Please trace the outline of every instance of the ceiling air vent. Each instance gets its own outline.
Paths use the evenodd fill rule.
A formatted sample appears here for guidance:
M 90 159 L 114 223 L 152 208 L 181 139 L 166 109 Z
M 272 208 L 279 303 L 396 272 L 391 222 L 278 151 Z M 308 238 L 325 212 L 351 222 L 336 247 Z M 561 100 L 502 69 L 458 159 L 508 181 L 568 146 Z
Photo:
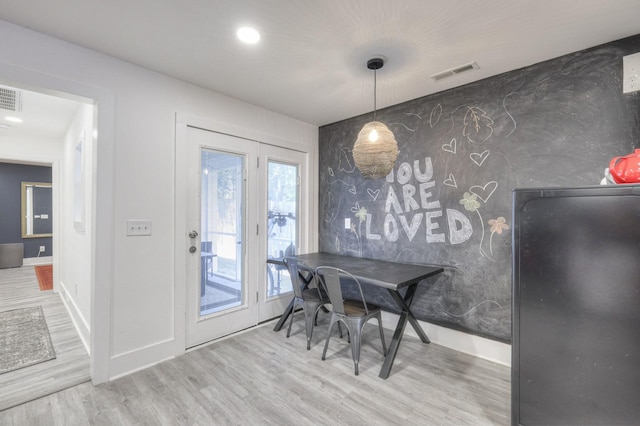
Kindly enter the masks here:
M 470 63 L 462 65 L 458 67 L 448 70 L 432 75 L 431 74 L 431 78 L 435 81 L 439 81 L 446 78 L 465 72 L 475 69 L 478 69 L 479 67 L 475 61 Z
M 17 91 L 13 89 L 4 87 L 0 87 L 0 109 L 2 109 L 16 112 L 20 112 L 22 109 L 22 105 L 21 92 Z

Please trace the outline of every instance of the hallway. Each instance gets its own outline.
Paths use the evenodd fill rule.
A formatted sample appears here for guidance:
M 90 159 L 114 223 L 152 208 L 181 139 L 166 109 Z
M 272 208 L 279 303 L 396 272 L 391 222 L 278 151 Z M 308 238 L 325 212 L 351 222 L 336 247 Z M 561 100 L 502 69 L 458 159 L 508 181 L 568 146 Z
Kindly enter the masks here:
M 0 312 L 27 307 L 42 306 L 56 354 L 56 359 L 28 367 L 0 374 L 0 411 L 19 404 L 47 395 L 90 380 L 90 362 L 89 357 L 74 327 L 70 317 L 59 295 L 51 291 L 40 291 L 34 269 L 32 265 L 26 265 L 19 268 L 0 269 Z

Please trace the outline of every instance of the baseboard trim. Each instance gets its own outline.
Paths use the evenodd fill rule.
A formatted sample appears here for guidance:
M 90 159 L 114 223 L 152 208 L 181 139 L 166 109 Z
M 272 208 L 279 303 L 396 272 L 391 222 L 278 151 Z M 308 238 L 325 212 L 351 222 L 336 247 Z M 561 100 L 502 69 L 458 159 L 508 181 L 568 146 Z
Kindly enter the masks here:
M 40 257 L 24 258 L 23 261 L 23 266 L 30 265 L 44 265 L 53 264 L 53 257 L 51 256 L 48 256 L 44 257 Z
M 419 320 L 420 324 L 432 343 L 497 363 L 509 367 L 511 366 L 511 345 L 462 332 Z M 383 327 L 393 330 L 398 322 L 399 315 L 383 311 Z M 409 323 L 405 329 L 405 335 L 409 335 L 417 338 L 418 336 Z
M 141 348 L 117 355 L 111 357 L 109 367 L 109 380 L 113 380 L 147 368 L 165 361 L 175 358 L 176 354 L 176 344 L 175 339 L 169 339 Z
M 90 329 L 89 325 L 81 313 L 72 297 L 71 297 L 64 283 L 60 280 L 57 291 L 66 309 L 70 316 L 84 347 L 88 354 L 90 354 Z

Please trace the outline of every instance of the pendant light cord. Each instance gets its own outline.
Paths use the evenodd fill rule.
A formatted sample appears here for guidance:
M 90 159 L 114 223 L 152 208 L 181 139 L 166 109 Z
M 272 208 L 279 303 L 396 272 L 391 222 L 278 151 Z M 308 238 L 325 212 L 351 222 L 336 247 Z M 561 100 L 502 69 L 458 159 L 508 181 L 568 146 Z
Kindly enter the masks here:
M 376 119 L 377 99 L 377 69 L 374 69 L 374 118 L 373 120 L 375 123 Z

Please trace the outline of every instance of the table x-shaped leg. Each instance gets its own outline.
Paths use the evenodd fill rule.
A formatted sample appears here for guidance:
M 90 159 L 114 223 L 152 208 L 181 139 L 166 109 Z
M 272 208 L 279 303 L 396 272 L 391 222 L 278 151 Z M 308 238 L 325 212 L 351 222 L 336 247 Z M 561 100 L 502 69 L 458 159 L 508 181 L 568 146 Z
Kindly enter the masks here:
M 420 338 L 423 343 L 430 343 L 429 339 L 410 309 L 411 304 L 417 288 L 417 283 L 408 286 L 404 297 L 396 290 L 389 289 L 389 292 L 398 305 L 401 309 L 399 319 L 380 372 L 379 377 L 384 379 L 388 378 L 393 364 L 408 320 Z

